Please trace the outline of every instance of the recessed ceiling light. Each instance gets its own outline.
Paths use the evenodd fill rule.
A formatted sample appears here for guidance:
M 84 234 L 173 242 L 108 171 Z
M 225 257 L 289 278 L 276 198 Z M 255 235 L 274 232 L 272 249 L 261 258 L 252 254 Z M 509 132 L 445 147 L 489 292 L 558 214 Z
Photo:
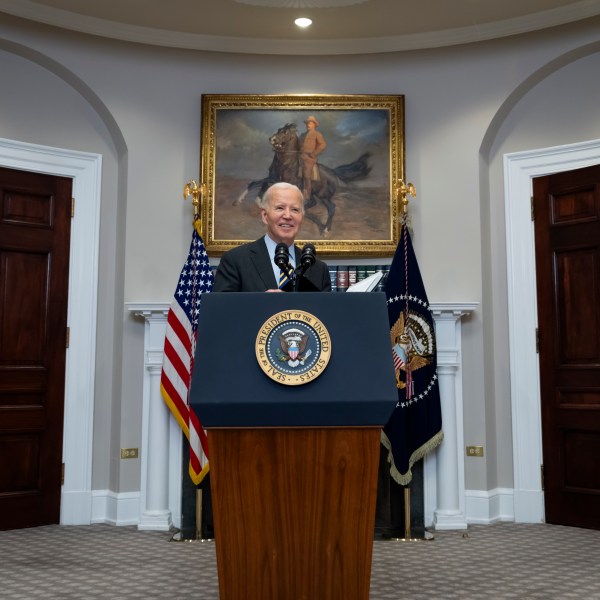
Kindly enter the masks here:
M 312 20 L 310 18 L 302 17 L 300 18 L 295 19 L 295 23 L 298 27 L 305 28 L 311 25 L 312 24 Z

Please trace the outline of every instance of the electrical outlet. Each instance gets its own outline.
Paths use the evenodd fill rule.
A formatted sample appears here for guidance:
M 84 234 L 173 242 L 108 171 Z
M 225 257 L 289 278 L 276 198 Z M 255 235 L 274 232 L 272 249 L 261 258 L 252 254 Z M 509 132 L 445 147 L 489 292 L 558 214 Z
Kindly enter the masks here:
M 466 449 L 466 454 L 467 456 L 476 457 L 483 457 L 484 455 L 484 447 L 482 446 L 467 446 Z
M 138 458 L 139 452 L 138 448 L 122 448 L 121 451 L 121 459 L 123 459 Z

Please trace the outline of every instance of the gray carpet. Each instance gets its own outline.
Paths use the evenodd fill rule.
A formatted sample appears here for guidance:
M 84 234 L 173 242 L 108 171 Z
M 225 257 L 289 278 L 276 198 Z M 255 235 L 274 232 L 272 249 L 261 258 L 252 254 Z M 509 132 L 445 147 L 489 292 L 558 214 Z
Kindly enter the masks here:
M 379 541 L 374 542 L 371 600 L 424 599 L 600 599 L 600 531 L 596 531 L 548 525 L 498 524 L 489 526 L 471 526 L 467 532 L 436 532 L 433 541 L 407 542 Z M 139 532 L 136 528 L 93 525 L 73 527 L 52 526 L 0 532 L 0 596 L 1 600 L 60 599 L 147 599 L 190 598 L 210 600 L 219 598 L 214 542 L 172 542 L 172 532 Z

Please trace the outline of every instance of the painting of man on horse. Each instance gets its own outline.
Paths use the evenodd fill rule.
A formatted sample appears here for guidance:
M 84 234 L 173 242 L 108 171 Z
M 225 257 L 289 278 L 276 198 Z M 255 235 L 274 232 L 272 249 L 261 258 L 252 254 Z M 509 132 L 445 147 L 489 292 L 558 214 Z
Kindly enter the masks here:
M 258 189 L 257 199 L 260 199 L 268 187 L 274 183 L 282 181 L 296 185 L 302 190 L 305 200 L 306 217 L 316 224 L 321 236 L 328 236 L 331 231 L 336 208 L 333 198 L 339 187 L 349 183 L 367 178 L 372 168 L 368 162 L 370 154 L 366 152 L 351 164 L 341 165 L 333 169 L 317 162 L 316 157 L 310 157 L 309 161 L 304 160 L 306 153 L 301 140 L 297 134 L 297 127 L 295 123 L 287 123 L 268 138 L 274 151 L 274 156 L 267 177 L 257 180 L 251 181 L 234 203 L 239 204 L 245 199 L 248 193 Z M 327 209 L 327 220 L 323 223 L 310 210 L 319 202 Z
M 303 192 L 305 200 L 306 232 L 314 239 L 360 240 L 365 236 L 369 239 L 387 239 L 389 235 L 389 195 L 390 183 L 387 168 L 389 164 L 389 140 L 386 133 L 389 129 L 385 111 L 323 111 L 306 116 L 299 111 L 268 111 L 273 123 L 273 116 L 291 118 L 278 121 L 263 138 L 259 137 L 268 126 L 264 114 L 252 115 L 254 119 L 244 121 L 229 111 L 217 138 L 217 172 L 223 199 L 220 203 L 221 210 L 229 216 L 222 224 L 233 232 L 243 227 L 240 218 L 252 228 L 250 220 L 246 221 L 246 214 L 270 186 L 277 182 L 284 181 L 298 186 Z M 234 181 L 243 181 L 245 173 L 258 173 L 258 177 L 248 177 L 235 194 Z M 298 133 L 298 122 L 304 122 L 307 130 L 303 136 Z M 260 161 L 267 157 L 267 151 L 271 155 L 265 162 L 261 174 Z M 229 197 L 230 209 L 225 208 L 225 194 Z M 254 232 L 242 237 L 254 240 Z M 315 228 L 311 233 L 308 222 L 313 222 Z

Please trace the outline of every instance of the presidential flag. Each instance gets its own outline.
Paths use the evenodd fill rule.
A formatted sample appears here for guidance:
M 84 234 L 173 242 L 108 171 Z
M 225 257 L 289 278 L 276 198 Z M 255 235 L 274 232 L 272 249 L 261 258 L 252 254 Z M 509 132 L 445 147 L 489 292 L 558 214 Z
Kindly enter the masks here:
M 440 443 L 443 438 L 439 386 L 436 363 L 436 349 L 434 323 L 407 227 L 403 223 L 400 238 L 385 285 L 390 329 L 390 338 L 398 395 L 398 401 L 395 410 L 382 432 L 382 442 L 389 452 L 390 474 L 401 485 L 408 485 L 412 478 L 412 465 Z
M 182 269 L 168 316 L 160 387 L 163 398 L 181 427 L 189 442 L 190 450 L 189 473 L 191 478 L 196 485 L 200 483 L 209 469 L 207 436 L 198 418 L 189 403 L 189 394 L 195 353 L 197 328 L 202 295 L 213 290 L 214 278 L 203 242 L 195 227 L 187 260 Z

